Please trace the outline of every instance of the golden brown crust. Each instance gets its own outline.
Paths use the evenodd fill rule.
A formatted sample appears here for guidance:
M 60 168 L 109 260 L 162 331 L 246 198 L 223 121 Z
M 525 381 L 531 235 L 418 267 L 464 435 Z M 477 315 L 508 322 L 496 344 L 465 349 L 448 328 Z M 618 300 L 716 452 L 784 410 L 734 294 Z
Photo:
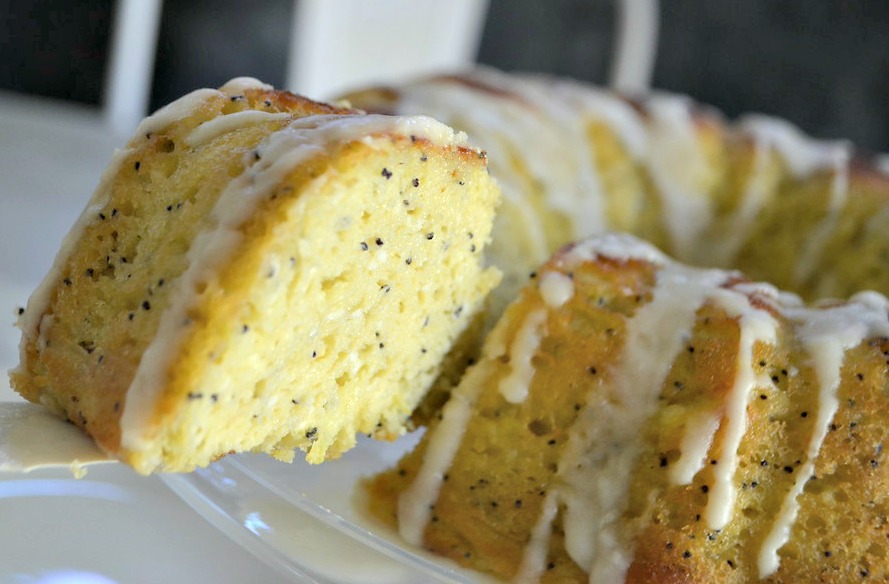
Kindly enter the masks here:
M 355 102 L 361 105 L 358 107 L 363 111 L 388 115 L 395 114 L 394 107 L 398 97 L 398 92 L 394 89 L 386 87 L 377 87 L 357 90 L 346 95 L 342 100 L 345 103 Z
M 331 114 L 357 114 L 358 110 L 316 101 L 303 96 L 279 89 L 266 89 L 252 88 L 242 92 L 248 104 L 244 109 L 253 109 L 261 111 L 286 112 L 292 114 L 296 117 L 303 117 L 308 115 Z M 234 103 L 240 102 L 239 95 L 232 95 L 228 98 Z

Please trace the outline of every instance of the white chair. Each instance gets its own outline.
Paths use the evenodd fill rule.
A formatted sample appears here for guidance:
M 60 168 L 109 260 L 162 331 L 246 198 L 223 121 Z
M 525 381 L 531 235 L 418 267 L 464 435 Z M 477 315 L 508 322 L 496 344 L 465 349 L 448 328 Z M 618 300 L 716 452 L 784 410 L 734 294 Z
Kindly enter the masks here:
M 612 65 L 609 84 L 616 90 L 629 93 L 643 93 L 651 88 L 651 84 L 656 56 L 659 30 L 659 0 L 620 0 L 617 5 L 618 12 L 615 39 L 612 55 Z
M 465 68 L 474 62 L 487 10 L 487 0 L 386 0 L 378 2 L 363 0 L 295 0 L 289 47 L 282 47 L 289 55 L 286 76 L 287 88 L 315 98 L 323 99 L 343 90 L 367 83 L 396 80 L 429 71 L 441 71 Z M 120 0 L 114 20 L 107 81 L 103 104 L 105 121 L 116 134 L 127 135 L 147 112 L 151 88 L 155 52 L 163 0 Z
M 295 0 L 286 76 L 286 88 L 322 100 L 342 91 L 373 83 L 396 81 L 425 73 L 458 70 L 469 66 L 476 60 L 489 0 L 379 0 Z M 104 104 L 105 120 L 115 133 L 126 136 L 147 112 L 151 87 L 155 52 L 163 0 L 120 0 L 114 21 Z M 618 13 L 611 71 L 611 85 L 620 91 L 639 92 L 649 88 L 655 59 L 658 30 L 658 0 L 616 0 Z
M 312 97 L 326 98 L 345 90 L 372 83 L 395 81 L 426 73 L 464 69 L 474 63 L 479 46 L 488 5 L 487 0 L 451 0 L 444 2 L 437 0 L 390 0 L 378 1 L 356 0 L 297 0 L 295 6 L 286 87 Z

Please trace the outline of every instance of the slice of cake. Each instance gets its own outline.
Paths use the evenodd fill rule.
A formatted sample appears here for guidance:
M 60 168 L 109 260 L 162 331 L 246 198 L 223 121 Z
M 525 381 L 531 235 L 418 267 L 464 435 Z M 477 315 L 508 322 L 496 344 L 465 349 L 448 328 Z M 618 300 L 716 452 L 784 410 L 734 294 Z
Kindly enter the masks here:
M 357 432 L 387 438 L 401 434 L 414 407 L 443 369 L 443 359 L 473 322 L 498 275 L 481 264 L 499 195 L 480 152 L 466 146 L 464 136 L 429 118 L 370 115 L 313 102 L 248 79 L 236 79 L 218 90 L 199 90 L 171 104 L 145 120 L 127 147 L 116 153 L 89 204 L 66 239 L 51 270 L 21 315 L 21 365 L 10 374 L 14 388 L 29 400 L 47 405 L 87 431 L 102 448 L 143 472 L 192 470 L 230 452 L 261 451 L 288 461 L 297 447 L 307 451 L 310 462 L 322 462 L 352 447 Z
M 391 470 L 368 483 L 375 512 L 409 542 L 505 579 L 523 582 L 838 582 L 883 581 L 889 577 L 886 540 L 889 509 L 889 466 L 883 456 L 889 407 L 889 300 L 875 293 L 860 293 L 849 300 L 808 306 L 768 285 L 749 282 L 735 272 L 694 269 L 670 260 L 650 245 L 626 236 L 604 236 L 564 249 L 538 271 L 487 338 L 480 363 L 471 368 L 417 448 Z

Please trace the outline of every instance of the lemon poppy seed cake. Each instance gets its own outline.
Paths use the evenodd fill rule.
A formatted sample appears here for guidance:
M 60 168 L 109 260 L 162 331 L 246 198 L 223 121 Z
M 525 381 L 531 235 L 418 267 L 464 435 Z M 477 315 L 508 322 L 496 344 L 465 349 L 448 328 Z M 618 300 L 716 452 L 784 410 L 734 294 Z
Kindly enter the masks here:
M 825 297 L 846 297 L 865 288 L 889 293 L 889 274 L 884 259 L 889 253 L 889 176 L 846 142 L 814 140 L 787 121 L 754 113 L 730 122 L 717 111 L 685 96 L 659 92 L 630 97 L 572 80 L 536 75 L 516 75 L 483 68 L 455 75 L 431 77 L 392 86 L 355 91 L 345 98 L 364 110 L 406 114 L 426 113 L 468 134 L 473 144 L 488 151 L 491 171 L 503 188 L 503 203 L 496 218 L 490 260 L 504 272 L 503 283 L 495 293 L 492 322 L 533 270 L 564 244 L 595 234 L 613 231 L 629 232 L 651 242 L 674 258 L 690 264 L 741 270 L 751 278 L 769 282 L 809 300 Z
M 397 527 L 405 540 L 509 581 L 636 583 L 883 581 L 889 578 L 885 518 L 889 510 L 889 471 L 883 456 L 889 400 L 889 300 L 875 292 L 860 293 L 848 300 L 805 305 L 797 296 L 746 280 L 737 272 L 687 267 L 666 257 L 653 246 L 631 237 L 611 235 L 585 241 L 557 253 L 523 289 L 487 338 L 480 361 L 471 367 L 417 447 L 393 469 L 368 481 L 374 513 Z
M 344 97 L 354 105 L 369 111 L 403 114 L 427 113 L 467 133 L 472 144 L 487 151 L 491 172 L 503 189 L 503 200 L 495 219 L 489 261 L 503 272 L 503 282 L 493 291 L 484 326 L 488 330 L 534 270 L 562 245 L 594 234 L 619 231 L 638 235 L 681 261 L 694 265 L 741 270 L 750 278 L 771 283 L 809 300 L 827 297 L 845 298 L 861 290 L 889 291 L 889 173 L 846 142 L 815 140 L 784 120 L 753 113 L 730 122 L 717 111 L 685 96 L 659 92 L 629 97 L 569 79 L 523 74 L 507 74 L 485 67 L 457 74 L 431 77 L 395 85 L 355 91 Z M 447 400 L 448 384 L 438 384 L 426 399 L 416 419 L 423 419 Z
M 300 447 L 312 463 L 334 457 L 354 445 L 356 432 L 390 439 L 404 432 L 407 417 L 442 369 L 442 360 L 472 322 L 499 276 L 481 263 L 499 193 L 488 174 L 484 154 L 466 146 L 464 136 L 429 118 L 372 115 L 317 103 L 245 78 L 231 81 L 219 90 L 198 90 L 147 118 L 127 146 L 117 153 L 90 202 L 65 241 L 52 268 L 21 316 L 21 365 L 10 374 L 14 388 L 26 398 L 56 410 L 90 434 L 102 448 L 143 472 L 192 470 L 230 452 L 263 451 L 286 460 Z

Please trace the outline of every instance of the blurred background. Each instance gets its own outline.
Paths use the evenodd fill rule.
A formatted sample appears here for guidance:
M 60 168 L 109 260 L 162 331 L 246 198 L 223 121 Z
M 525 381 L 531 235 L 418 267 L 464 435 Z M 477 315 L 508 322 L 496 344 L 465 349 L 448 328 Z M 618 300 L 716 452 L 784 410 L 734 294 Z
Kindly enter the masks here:
M 806 0 L 697 1 L 673 0 L 661 3 L 659 43 L 652 76 L 654 87 L 685 93 L 718 107 L 731 118 L 750 110 L 786 117 L 819 138 L 846 138 L 871 151 L 889 151 L 889 3 L 876 1 Z M 194 88 L 219 85 L 233 76 L 250 75 L 282 87 L 287 79 L 294 15 L 300 0 L 167 0 L 158 4 L 155 53 L 151 66 L 147 107 L 150 111 Z M 0 91 L 62 99 L 98 107 L 106 94 L 113 20 L 119 3 L 114 0 L 0 0 Z M 470 49 L 479 62 L 507 70 L 552 72 L 604 85 L 608 80 L 616 23 L 614 0 L 492 0 L 476 4 L 485 12 L 478 41 Z M 412 54 L 411 31 L 369 21 L 364 30 L 383 29 L 383 41 L 399 47 L 404 59 L 423 57 Z M 381 81 L 399 64 L 390 58 L 375 63 Z M 314 63 L 322 63 L 331 53 L 308 56 Z M 378 8 L 393 0 L 364 3 Z

